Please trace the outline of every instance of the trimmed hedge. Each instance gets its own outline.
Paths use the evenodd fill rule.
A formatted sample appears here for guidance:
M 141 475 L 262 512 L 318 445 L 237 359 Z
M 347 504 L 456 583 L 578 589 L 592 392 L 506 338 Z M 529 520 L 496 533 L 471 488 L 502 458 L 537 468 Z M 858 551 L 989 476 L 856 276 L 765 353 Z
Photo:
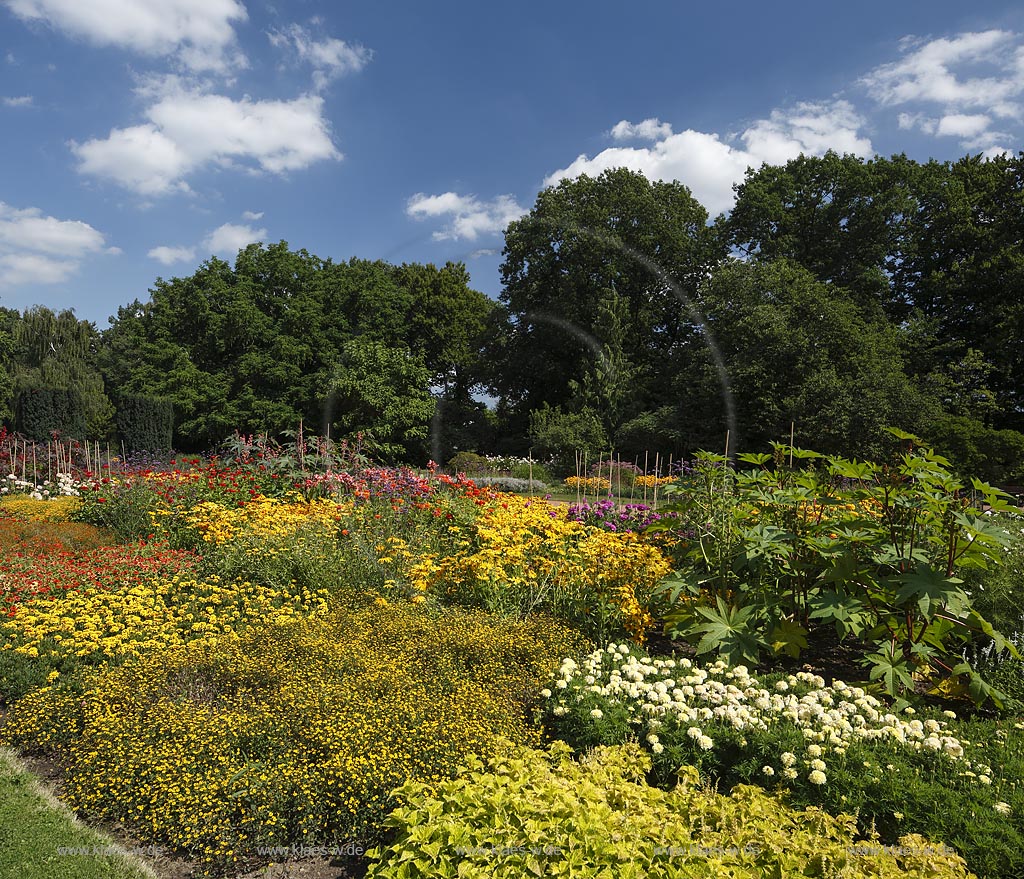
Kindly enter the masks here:
M 174 422 L 173 404 L 170 399 L 142 396 L 128 396 L 121 399 L 118 406 L 116 419 L 117 430 L 128 452 L 165 452 L 171 450 Z

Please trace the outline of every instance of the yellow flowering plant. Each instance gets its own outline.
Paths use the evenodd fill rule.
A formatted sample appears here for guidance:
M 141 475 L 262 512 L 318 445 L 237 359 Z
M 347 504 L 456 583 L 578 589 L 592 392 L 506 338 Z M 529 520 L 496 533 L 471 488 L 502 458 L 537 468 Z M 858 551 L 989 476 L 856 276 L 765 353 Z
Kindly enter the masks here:
M 453 776 L 469 752 L 493 753 L 496 734 L 523 744 L 540 744 L 540 730 L 529 722 L 526 704 L 564 652 L 578 652 L 587 643 L 565 626 L 542 617 L 523 622 L 503 621 L 481 612 L 370 603 L 280 625 L 250 629 L 237 639 L 200 640 L 148 652 L 117 666 L 91 670 L 74 689 L 59 682 L 35 691 L 15 704 L 2 736 L 7 742 L 59 753 L 67 770 L 66 795 L 74 807 L 91 816 L 126 823 L 142 838 L 188 852 L 212 869 L 256 864 L 264 846 L 316 843 L 326 839 L 359 839 L 368 845 L 383 838 L 383 817 L 394 807 L 391 790 L 411 778 L 431 787 Z
M 462 530 L 461 552 L 448 555 L 426 555 L 410 570 L 414 588 L 443 598 L 505 614 L 524 615 L 543 610 L 580 627 L 599 641 L 624 631 L 640 642 L 651 622 L 648 609 L 653 591 L 671 567 L 661 551 L 633 533 L 614 533 L 567 519 L 564 510 L 508 494 L 488 504 L 470 528 Z

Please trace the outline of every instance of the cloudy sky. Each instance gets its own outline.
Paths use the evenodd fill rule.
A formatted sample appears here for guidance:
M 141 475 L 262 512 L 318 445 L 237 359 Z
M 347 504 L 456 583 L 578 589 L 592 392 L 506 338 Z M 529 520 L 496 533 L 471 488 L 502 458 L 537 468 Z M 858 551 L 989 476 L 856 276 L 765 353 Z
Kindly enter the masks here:
M 1024 15 L 1018 2 L 786 2 L 535 2 L 504 4 L 410 0 L 352 3 L 322 0 L 0 0 L 0 306 L 70 308 L 103 328 L 119 306 L 146 296 L 156 277 L 187 276 L 213 254 L 230 260 L 247 242 L 280 242 L 340 261 L 356 256 L 394 262 L 464 260 L 477 288 L 496 296 L 503 227 L 530 208 L 538 191 L 564 177 L 622 166 L 686 184 L 713 215 L 730 208 L 733 187 L 748 167 L 832 149 L 864 156 L 904 152 L 919 160 L 1024 149 Z

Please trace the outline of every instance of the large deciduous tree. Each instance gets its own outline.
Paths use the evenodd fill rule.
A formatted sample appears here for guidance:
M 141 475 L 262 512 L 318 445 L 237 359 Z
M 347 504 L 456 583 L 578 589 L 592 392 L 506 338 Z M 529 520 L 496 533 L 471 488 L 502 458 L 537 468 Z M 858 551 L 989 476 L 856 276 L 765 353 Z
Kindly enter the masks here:
M 597 407 L 605 430 L 611 432 L 634 413 L 646 409 L 659 395 L 665 373 L 670 371 L 692 323 L 687 303 L 721 254 L 714 231 L 707 224 L 708 214 L 682 183 L 650 182 L 639 173 L 617 168 L 594 178 L 584 175 L 541 191 L 531 212 L 508 227 L 501 271 L 504 288 L 501 299 L 507 310 L 508 325 L 497 335 L 494 350 L 502 368 L 494 384 L 513 420 L 525 427 L 525 414 L 545 403 L 569 411 Z
M 429 392 L 430 372 L 419 357 L 407 349 L 359 337 L 346 343 L 325 388 L 327 423 L 332 426 L 331 435 L 352 440 L 361 439 L 363 448 L 387 462 L 420 460 L 424 457 L 435 403 Z
M 372 386 L 379 376 L 366 374 L 366 394 L 354 393 L 352 363 L 371 362 L 362 354 L 353 361 L 352 341 L 378 344 L 412 354 L 423 370 L 407 374 L 422 379 L 422 392 L 449 392 L 460 404 L 447 407 L 447 418 L 461 418 L 472 407 L 471 390 L 478 385 L 480 333 L 494 304 L 472 289 L 464 265 L 396 267 L 381 261 L 353 260 L 336 264 L 280 243 L 267 246 L 253 244 L 239 252 L 234 266 L 213 257 L 188 278 L 157 279 L 147 303 L 136 302 L 120 310 L 107 333 L 104 366 L 109 382 L 120 394 L 171 398 L 176 409 L 176 445 L 189 449 L 212 447 L 233 431 L 279 433 L 297 428 L 300 422 L 325 431 L 333 419 L 336 429 L 351 422 L 369 430 L 367 400 L 380 396 Z M 346 393 L 334 393 L 335 407 L 330 415 L 325 408 L 325 393 L 344 374 Z M 346 400 L 360 401 L 350 420 L 338 407 Z M 410 450 L 420 440 L 410 436 L 402 440 Z M 391 454 L 396 443 L 384 442 Z
M 703 287 L 697 300 L 711 339 L 692 333 L 688 368 L 674 376 L 675 410 L 666 420 L 679 426 L 689 424 L 688 444 L 720 449 L 727 429 L 733 430 L 733 447 L 757 448 L 772 440 L 787 440 L 793 424 L 798 439 L 808 447 L 869 457 L 883 452 L 886 425 L 915 429 L 927 416 L 929 403 L 903 372 L 898 331 L 884 319 L 868 320 L 847 290 L 825 283 L 794 261 L 751 262 L 735 261 L 719 268 Z M 735 419 L 727 419 L 726 394 L 731 397 Z M 720 381 L 720 366 L 725 367 L 725 388 Z

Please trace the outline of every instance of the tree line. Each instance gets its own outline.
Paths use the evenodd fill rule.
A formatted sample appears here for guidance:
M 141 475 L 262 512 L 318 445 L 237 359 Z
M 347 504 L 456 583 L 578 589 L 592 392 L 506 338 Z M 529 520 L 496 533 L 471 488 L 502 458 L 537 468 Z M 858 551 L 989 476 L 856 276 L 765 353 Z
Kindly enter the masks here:
M 0 310 L 1 416 L 16 425 L 17 401 L 36 388 L 77 388 L 91 437 L 114 431 L 118 401 L 148 397 L 172 402 L 176 448 L 208 449 L 234 430 L 280 434 L 299 425 L 339 438 L 358 435 L 388 460 L 446 459 L 458 451 L 525 453 L 569 461 L 577 449 L 596 455 L 613 448 L 627 460 L 650 449 L 678 458 L 701 448 L 720 449 L 729 430 L 734 448 L 759 449 L 794 432 L 797 445 L 864 458 L 882 453 L 890 425 L 921 435 L 972 475 L 1009 483 L 1024 476 L 1024 155 L 919 163 L 901 155 L 867 160 L 830 153 L 747 171 L 731 213 L 712 219 L 682 183 L 653 182 L 622 168 L 563 182 L 540 193 L 531 211 L 506 229 L 498 301 L 472 290 L 465 265 L 398 265 L 357 259 L 336 263 L 278 244 L 245 247 L 232 264 L 212 258 L 188 278 L 158 279 L 146 300 L 124 305 L 103 332 L 65 312 Z

